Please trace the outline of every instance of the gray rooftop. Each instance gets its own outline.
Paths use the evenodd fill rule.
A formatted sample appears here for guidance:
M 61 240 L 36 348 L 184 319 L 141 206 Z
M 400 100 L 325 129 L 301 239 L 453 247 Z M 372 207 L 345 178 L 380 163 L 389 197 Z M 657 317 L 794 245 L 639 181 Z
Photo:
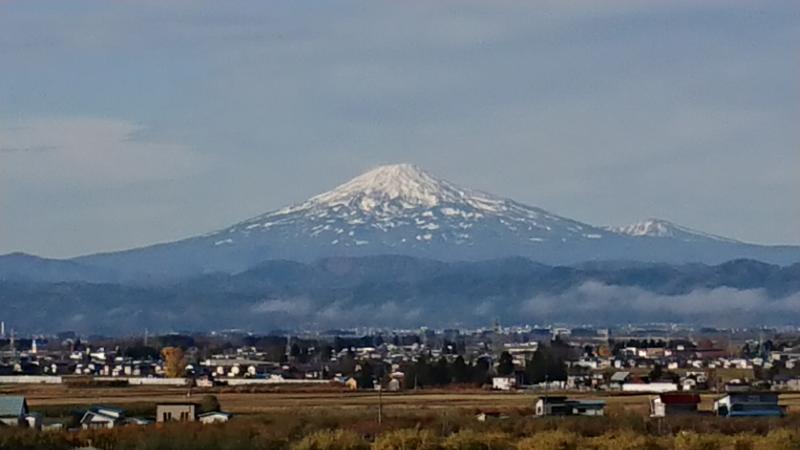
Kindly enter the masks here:
M 616 372 L 611 376 L 610 381 L 615 382 L 623 382 L 627 379 L 630 374 L 629 372 L 621 371 L 617 372 Z
M 24 396 L 0 396 L 0 417 L 18 417 L 26 413 L 27 413 L 27 404 Z

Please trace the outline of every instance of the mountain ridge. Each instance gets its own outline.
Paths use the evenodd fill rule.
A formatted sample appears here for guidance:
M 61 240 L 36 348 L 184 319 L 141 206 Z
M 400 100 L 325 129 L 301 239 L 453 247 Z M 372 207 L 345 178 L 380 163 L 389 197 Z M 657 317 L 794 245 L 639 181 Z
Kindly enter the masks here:
M 114 334 L 139 332 L 145 328 L 164 331 L 239 328 L 255 330 L 294 327 L 310 330 L 333 326 L 416 327 L 482 326 L 499 317 L 506 325 L 570 320 L 574 323 L 613 324 L 648 321 L 754 325 L 791 323 L 800 300 L 800 263 L 783 267 L 745 259 L 719 265 L 619 264 L 592 263 L 584 267 L 548 266 L 519 257 L 469 262 L 442 262 L 404 256 L 337 257 L 308 263 L 275 259 L 238 274 L 219 273 L 200 275 L 177 282 L 148 285 L 104 284 L 80 282 L 46 283 L 0 281 L 0 300 L 6 308 L 6 323 L 13 323 L 16 329 L 37 332 L 53 331 L 53 317 L 58 317 L 60 329 Z
M 394 164 L 378 167 L 305 201 L 262 214 L 214 231 L 180 240 L 127 250 L 86 255 L 66 260 L 89 272 L 95 270 L 108 272 L 111 279 L 159 281 L 215 272 L 238 273 L 268 260 L 287 260 L 309 262 L 328 257 L 359 257 L 375 255 L 401 255 L 444 261 L 473 261 L 518 256 L 546 264 L 568 265 L 591 261 L 612 261 L 625 260 L 679 264 L 693 262 L 715 264 L 734 259 L 747 258 L 785 266 L 800 261 L 800 246 L 765 246 L 746 243 L 694 230 L 660 219 L 652 219 L 621 227 L 594 226 L 509 199 L 462 187 L 434 176 L 412 164 Z

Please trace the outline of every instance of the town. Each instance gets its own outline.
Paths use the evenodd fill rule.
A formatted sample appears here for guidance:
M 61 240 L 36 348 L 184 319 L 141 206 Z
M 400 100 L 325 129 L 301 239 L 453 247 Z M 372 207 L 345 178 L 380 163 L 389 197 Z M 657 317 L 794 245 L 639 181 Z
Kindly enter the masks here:
M 465 388 L 531 394 L 532 417 L 558 415 L 604 416 L 607 397 L 617 395 L 647 395 L 650 418 L 677 414 L 700 414 L 724 416 L 782 417 L 788 411 L 780 402 L 780 393 L 800 390 L 800 330 L 787 328 L 715 329 L 660 324 L 622 327 L 548 326 L 503 327 L 499 324 L 482 329 L 354 330 L 332 330 L 321 332 L 276 332 L 263 335 L 235 330 L 209 333 L 176 333 L 122 337 L 82 336 L 70 331 L 51 335 L 19 336 L 0 327 L 2 355 L 0 381 L 4 394 L 0 399 L 0 418 L 5 424 L 44 430 L 103 428 L 174 421 L 227 422 L 233 415 L 221 409 L 213 393 L 215 388 L 251 386 L 296 387 L 320 386 L 343 391 L 401 393 Z M 31 410 L 25 396 L 6 392 L 8 387 L 31 385 L 104 386 L 145 386 L 181 388 L 187 390 L 187 401 L 160 404 L 138 416 L 127 415 L 122 405 L 88 405 L 71 417 L 51 418 Z M 481 422 L 502 416 L 490 403 L 475 413 Z M 711 410 L 700 410 L 700 393 L 715 394 Z

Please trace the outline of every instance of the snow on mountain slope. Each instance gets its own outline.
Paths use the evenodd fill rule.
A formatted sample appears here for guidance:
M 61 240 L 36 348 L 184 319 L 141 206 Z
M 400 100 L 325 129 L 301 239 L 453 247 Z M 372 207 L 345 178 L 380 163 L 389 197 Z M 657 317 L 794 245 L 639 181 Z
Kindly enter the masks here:
M 688 242 L 699 241 L 703 240 L 734 243 L 742 243 L 735 240 L 703 232 L 678 225 L 662 219 L 651 218 L 632 224 L 615 227 L 607 227 L 608 230 L 619 234 L 636 237 L 673 238 Z
M 210 272 L 238 273 L 264 261 L 281 259 L 306 262 L 328 257 L 353 257 L 377 255 L 401 255 L 445 261 L 471 261 L 510 257 L 523 257 L 546 264 L 568 264 L 606 260 L 678 263 L 697 262 L 716 264 L 733 259 L 748 258 L 776 264 L 790 264 L 800 261 L 800 247 L 752 245 L 702 233 L 659 220 L 650 220 L 631 226 L 611 229 L 593 226 L 507 199 L 464 188 L 437 178 L 413 165 L 399 164 L 379 167 L 306 201 L 255 217 L 214 232 L 177 241 L 119 252 L 89 255 L 73 260 L 94 267 L 112 268 L 131 280 L 156 280 Z
M 232 245 L 259 239 L 259 235 L 281 235 L 287 238 L 305 238 L 327 246 L 351 247 L 377 245 L 385 248 L 428 247 L 442 244 L 477 245 L 480 241 L 513 238 L 515 245 L 532 246 L 546 242 L 562 242 L 601 239 L 614 233 L 552 214 L 542 209 L 528 206 L 484 193 L 459 187 L 449 182 L 437 179 L 416 166 L 405 164 L 378 167 L 328 192 L 316 196 L 305 202 L 250 219 L 208 236 L 214 238 L 213 245 Z

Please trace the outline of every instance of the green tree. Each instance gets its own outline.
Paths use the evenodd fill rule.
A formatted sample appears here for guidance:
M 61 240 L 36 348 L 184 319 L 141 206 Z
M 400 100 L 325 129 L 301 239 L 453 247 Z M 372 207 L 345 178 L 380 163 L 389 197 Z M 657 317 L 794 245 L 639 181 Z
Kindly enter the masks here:
M 443 357 L 441 357 L 433 368 L 433 380 L 436 385 L 448 385 L 451 381 L 450 369 L 447 360 Z
M 497 373 L 502 376 L 506 376 L 511 375 L 514 371 L 514 367 L 513 358 L 509 352 L 505 351 L 500 355 L 498 364 Z
M 217 411 L 220 411 L 220 404 L 216 396 L 212 395 L 206 395 L 201 398 L 199 408 L 199 412 L 202 413 Z
M 451 366 L 451 370 L 452 378 L 455 383 L 466 383 L 470 381 L 470 367 L 466 363 L 463 357 L 459 355 L 454 361 Z
M 566 364 L 562 356 L 555 352 L 550 347 L 542 346 L 534 353 L 531 359 L 527 361 L 525 371 L 529 383 L 540 383 L 547 380 L 552 381 L 565 381 L 567 377 Z
M 655 364 L 653 368 L 649 373 L 649 377 L 650 381 L 657 381 L 661 379 L 663 375 L 663 370 L 661 365 L 659 364 Z
M 490 364 L 486 358 L 479 358 L 475 363 L 472 369 L 472 381 L 478 385 L 482 385 L 490 381 Z
M 359 388 L 364 388 L 369 389 L 374 387 L 375 375 L 372 367 L 368 361 L 362 361 L 360 365 L 361 365 L 361 370 L 356 374 L 356 378 Z

